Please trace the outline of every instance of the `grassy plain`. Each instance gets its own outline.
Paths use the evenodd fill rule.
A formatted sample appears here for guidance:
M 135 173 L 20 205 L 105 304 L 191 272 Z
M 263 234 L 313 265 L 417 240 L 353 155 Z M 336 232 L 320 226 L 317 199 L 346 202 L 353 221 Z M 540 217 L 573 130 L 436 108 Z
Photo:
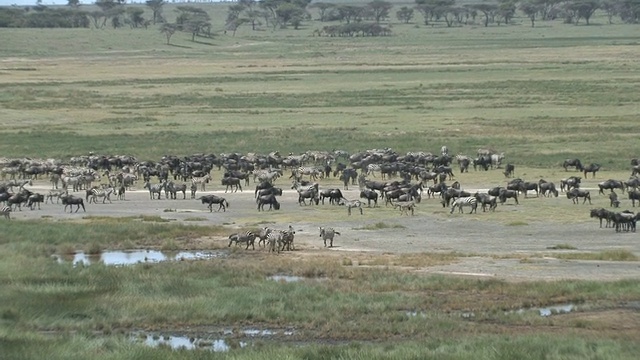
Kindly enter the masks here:
M 638 138 L 640 50 L 637 25 L 610 24 L 595 18 L 591 27 L 542 22 L 532 30 L 524 18 L 509 26 L 451 28 L 423 27 L 418 18 L 414 24 L 393 24 L 394 36 L 377 38 L 340 38 L 312 37 L 312 30 L 325 24 L 314 22 L 300 30 L 257 31 L 241 28 L 234 38 L 219 31 L 215 37 L 191 42 L 187 34 L 175 34 L 169 46 L 155 27 L 148 30 L 113 29 L 0 29 L 0 155 L 8 157 L 67 157 L 89 153 L 129 154 L 152 160 L 166 154 L 279 151 L 283 153 L 340 148 L 349 151 L 387 147 L 402 151 L 436 151 L 445 143 L 455 153 L 474 154 L 478 147 L 490 147 L 506 153 L 507 160 L 531 173 L 556 176 L 557 165 L 568 156 L 599 163 L 619 178 L 628 172 L 629 159 L 640 154 Z M 520 283 L 421 275 L 388 267 L 452 261 L 466 254 L 422 254 L 414 256 L 362 256 L 360 263 L 380 266 L 364 269 L 350 266 L 350 260 L 329 255 L 303 259 L 235 253 L 220 263 L 168 263 L 120 268 L 101 266 L 75 267 L 56 264 L 47 256 L 65 249 L 85 249 L 184 246 L 185 240 L 222 232 L 219 228 L 162 224 L 149 219 L 89 219 L 80 223 L 42 221 L 2 223 L 0 238 L 0 346 L 4 358 L 95 359 L 166 358 L 363 358 L 540 359 L 635 359 L 639 350 L 638 311 L 617 306 L 640 298 L 638 281 L 565 281 Z M 308 342 L 303 346 L 264 344 L 224 354 L 153 349 L 129 341 L 130 329 L 189 329 L 211 327 L 293 327 L 305 335 L 290 342 Z M 512 310 L 567 302 L 600 308 L 602 317 L 571 315 L 557 319 L 508 312 Z M 266 280 L 267 276 L 284 272 L 327 280 L 284 284 Z M 208 5 L 216 28 L 221 30 L 226 4 Z M 632 261 L 638 255 L 604 253 L 600 256 Z M 524 225 L 516 213 L 504 217 L 505 224 Z M 543 213 L 543 220 L 562 218 L 557 208 Z M 391 227 L 381 219 L 373 228 Z

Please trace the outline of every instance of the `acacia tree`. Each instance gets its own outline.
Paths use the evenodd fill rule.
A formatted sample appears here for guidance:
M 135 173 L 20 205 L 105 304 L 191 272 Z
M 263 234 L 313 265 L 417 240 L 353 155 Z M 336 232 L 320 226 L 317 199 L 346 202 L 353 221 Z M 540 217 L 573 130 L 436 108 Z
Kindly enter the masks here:
M 322 2 L 318 2 L 310 5 L 310 8 L 317 8 L 319 11 L 320 21 L 322 22 L 326 21 L 330 10 L 335 7 L 335 4 Z
M 166 37 L 167 41 L 167 45 L 170 45 L 170 40 L 171 38 L 178 29 L 179 27 L 177 24 L 173 23 L 163 23 L 160 28 L 160 32 L 163 33 Z
M 396 16 L 398 20 L 403 22 L 407 24 L 410 22 L 413 17 L 414 11 L 414 9 L 403 6 L 396 12 Z
M 536 16 L 540 11 L 540 6 L 532 2 L 523 2 L 520 6 L 520 10 L 530 19 L 531 23 L 531 27 L 535 27 L 535 24 Z
M 167 3 L 163 0 L 147 0 L 146 5 L 151 9 L 152 13 L 153 20 L 152 20 L 154 25 L 155 24 L 160 21 L 161 21 L 162 17 L 163 6 Z
M 484 22 L 484 26 L 487 27 L 490 21 L 495 15 L 496 11 L 498 10 L 498 6 L 495 4 L 475 4 L 473 5 L 469 5 L 470 8 L 474 9 L 483 13 L 485 18 Z
M 202 9 L 189 6 L 178 6 L 176 10 L 179 14 L 176 21 L 181 30 L 192 34 L 192 41 L 195 41 L 195 36 L 204 34 L 209 35 L 211 26 L 210 17 L 206 11 Z
M 423 15 L 425 25 L 429 25 L 429 21 L 434 17 L 439 17 L 446 11 L 455 6 L 455 0 L 415 0 L 416 4 L 417 4 L 415 8 L 417 10 Z
M 380 21 L 388 16 L 391 9 L 393 5 L 391 3 L 381 0 L 375 0 L 369 3 L 368 2 L 368 7 L 377 23 L 380 23 Z

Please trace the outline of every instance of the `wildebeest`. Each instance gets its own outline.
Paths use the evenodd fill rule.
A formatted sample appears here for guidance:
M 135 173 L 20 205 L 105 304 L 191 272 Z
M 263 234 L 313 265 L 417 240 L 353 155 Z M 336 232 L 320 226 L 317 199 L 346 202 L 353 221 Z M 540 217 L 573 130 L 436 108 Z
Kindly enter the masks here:
M 38 193 L 34 193 L 28 197 L 27 206 L 32 210 L 34 210 L 34 205 L 37 204 L 39 211 L 40 209 L 40 204 L 45 201 L 44 200 L 44 195 Z
M 604 191 L 605 189 L 609 189 L 613 192 L 614 189 L 620 189 L 624 193 L 625 190 L 624 183 L 621 181 L 610 179 L 607 180 L 599 183 L 598 185 L 599 189 L 599 193 L 604 195 Z
M 335 204 L 337 205 L 339 201 L 343 196 L 341 190 L 338 188 L 329 188 L 331 189 L 327 189 L 321 190 L 319 196 L 323 205 L 324 205 L 324 202 L 325 198 L 329 198 L 329 203 L 331 204 Z
M 370 203 L 372 202 L 370 201 L 374 201 L 374 207 L 377 207 L 378 193 L 373 190 L 364 188 L 360 193 L 360 198 L 363 199 L 367 199 L 368 203 L 368 207 L 371 207 Z
M 483 212 L 486 212 L 488 204 L 490 210 L 494 212 L 497 206 L 497 197 L 489 195 L 490 194 L 475 192 L 474 196 L 480 204 L 482 206 Z
M 590 217 L 593 218 L 599 218 L 600 228 L 602 228 L 602 221 L 606 219 L 606 227 L 609 227 L 612 217 L 609 215 L 613 213 L 603 208 L 599 208 L 595 209 L 591 209 L 590 212 Z
M 636 190 L 630 190 L 632 191 L 628 191 L 628 197 L 632 202 L 632 206 L 635 207 L 635 202 L 638 201 L 640 207 L 640 191 Z
M 574 188 L 579 188 L 581 181 L 581 177 L 572 176 L 565 179 L 561 179 L 560 181 L 560 185 L 561 191 L 568 191 Z
M 536 193 L 536 197 L 540 196 L 539 195 L 539 188 L 538 183 L 530 182 L 522 182 L 521 184 L 520 182 L 519 190 L 524 193 L 525 198 L 527 198 L 527 192 L 530 191 L 535 191 Z
M 280 196 L 284 193 L 283 192 L 282 188 L 272 187 L 271 188 L 260 190 L 257 192 L 257 196 L 263 196 L 272 194 L 278 196 Z
M 562 165 L 566 172 L 567 170 L 568 172 L 568 167 L 576 167 L 574 168 L 578 171 L 582 171 L 583 169 L 583 167 L 580 160 L 576 158 L 572 158 L 574 159 L 567 159 L 564 161 Z
M 225 198 L 214 195 L 204 195 L 197 199 L 201 200 L 202 204 L 208 204 L 208 207 L 211 213 L 212 211 L 213 204 L 219 204 L 219 208 L 216 210 L 219 211 L 222 209 L 225 213 L 229 205 L 228 201 Z
M 611 191 L 611 193 L 609 195 L 610 203 L 610 207 L 619 207 L 620 203 L 620 202 L 618 199 L 617 193 L 613 191 Z
M 514 176 L 515 166 L 512 164 L 507 164 L 505 167 L 505 171 L 502 173 L 506 176 L 504 177 L 509 177 Z
M 543 196 L 548 196 L 548 194 L 552 194 L 556 197 L 558 197 L 558 192 L 553 182 L 548 182 L 542 179 L 540 179 L 538 184 L 540 193 Z
M 225 177 L 221 179 L 221 184 L 226 186 L 225 193 L 230 190 L 233 192 L 238 192 L 238 188 L 242 193 L 242 188 L 240 179 L 235 177 Z
M 614 213 L 613 216 L 613 220 L 615 227 L 615 232 L 625 231 L 629 231 L 636 232 L 636 226 L 638 215 L 637 215 L 630 211 L 622 211 L 624 212 Z
M 269 210 L 273 209 L 278 210 L 280 209 L 280 204 L 277 200 L 276 196 L 272 194 L 270 195 L 260 196 L 256 201 L 258 205 L 257 207 L 259 211 L 264 210 L 264 205 L 269 205 Z
M 590 193 L 589 191 L 576 188 L 573 188 L 566 193 L 568 199 L 571 199 L 574 204 L 578 204 L 579 202 L 579 198 L 584 198 L 583 203 L 584 204 L 588 200 L 591 205 L 591 200 Z
M 518 192 L 514 190 L 502 189 L 499 194 L 498 197 L 499 198 L 501 203 L 505 203 L 507 198 L 512 198 L 515 200 L 516 204 L 519 204 L 518 199 Z
M 596 172 L 600 170 L 601 166 L 598 164 L 596 164 L 592 163 L 582 169 L 583 172 L 586 179 L 588 173 L 592 173 L 593 174 L 593 178 L 595 178 Z
M 333 247 L 333 242 L 335 234 L 336 235 L 340 235 L 340 233 L 336 231 L 332 228 L 319 227 L 320 233 L 319 237 L 320 236 L 323 240 L 324 242 L 324 246 L 327 247 L 327 240 L 330 240 L 329 247 Z
M 64 210 L 66 213 L 66 209 L 68 205 L 70 208 L 70 212 L 72 211 L 73 205 L 77 205 L 76 214 L 81 206 L 86 213 L 86 211 L 83 199 L 79 197 L 75 197 L 72 195 L 67 195 L 65 196 L 61 196 L 62 204 L 65 205 Z

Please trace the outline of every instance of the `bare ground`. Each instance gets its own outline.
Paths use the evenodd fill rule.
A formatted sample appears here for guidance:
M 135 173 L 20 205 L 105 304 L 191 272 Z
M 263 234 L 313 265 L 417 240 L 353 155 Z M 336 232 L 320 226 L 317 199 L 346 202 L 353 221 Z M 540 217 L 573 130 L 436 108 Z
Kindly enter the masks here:
M 640 261 L 619 261 L 565 260 L 556 258 L 558 253 L 597 253 L 610 250 L 624 250 L 640 256 L 640 244 L 637 233 L 616 233 L 611 229 L 600 229 L 597 221 L 588 219 L 575 223 L 535 222 L 505 224 L 496 214 L 451 214 L 434 199 L 424 199 L 414 216 L 401 216 L 395 211 L 381 203 L 378 208 L 365 208 L 362 216 L 356 209 L 350 217 L 344 207 L 335 205 L 298 206 L 296 191 L 286 190 L 280 200 L 283 208 L 279 211 L 257 212 L 252 186 L 249 191 L 224 194 L 221 190 L 204 192 L 226 197 L 231 205 L 226 212 L 210 212 L 199 200 L 183 199 L 180 192 L 177 200 L 152 200 L 146 190 L 134 190 L 127 192 L 124 202 L 113 199 L 113 203 L 86 204 L 87 212 L 64 213 L 62 205 L 43 204 L 41 210 L 25 210 L 12 212 L 12 218 L 18 220 L 46 217 L 57 219 L 81 219 L 86 216 L 111 216 L 115 217 L 145 215 L 159 216 L 182 223 L 200 225 L 224 225 L 230 232 L 267 226 L 285 229 L 290 223 L 296 231 L 296 251 L 280 256 L 313 256 L 319 253 L 351 259 L 354 265 L 358 265 L 358 254 L 379 254 L 455 253 L 455 259 L 445 264 L 411 268 L 418 272 L 504 279 L 514 281 L 572 279 L 597 280 L 614 280 L 639 277 L 640 273 Z M 336 237 L 334 248 L 324 248 L 322 241 L 318 236 L 318 226 L 331 226 L 342 234 Z M 227 239 L 223 237 L 213 237 L 197 242 L 204 248 L 215 246 L 226 246 Z M 501 205 L 496 212 L 522 211 L 527 204 Z M 34 184 L 31 190 L 43 193 L 48 191 L 50 185 L 42 181 Z M 343 191 L 346 198 L 354 199 L 358 197 L 358 190 Z M 570 244 L 576 250 L 553 250 L 560 244 Z M 542 198 L 525 201 L 550 201 Z M 589 211 L 586 204 L 582 211 Z M 84 191 L 75 194 L 84 196 Z

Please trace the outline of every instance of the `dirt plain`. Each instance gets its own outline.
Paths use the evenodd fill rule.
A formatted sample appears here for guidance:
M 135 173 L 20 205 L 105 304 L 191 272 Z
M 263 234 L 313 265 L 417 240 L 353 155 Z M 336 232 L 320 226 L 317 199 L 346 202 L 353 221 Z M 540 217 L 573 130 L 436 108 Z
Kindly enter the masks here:
M 533 221 L 505 223 L 499 213 L 527 212 L 527 202 L 542 201 L 551 203 L 568 202 L 567 198 L 534 198 L 521 200 L 519 205 L 511 204 L 500 205 L 495 213 L 461 214 L 449 214 L 448 209 L 443 209 L 438 200 L 425 198 L 419 205 L 414 216 L 403 216 L 380 201 L 377 208 L 364 207 L 363 216 L 356 209 L 350 217 L 342 205 L 298 205 L 296 190 L 290 190 L 286 180 L 282 179 L 279 185 L 285 189 L 281 198 L 282 210 L 257 212 L 252 183 L 241 192 L 226 193 L 215 179 L 204 192 L 198 192 L 197 196 L 213 193 L 226 198 L 231 206 L 225 211 L 211 211 L 197 199 L 191 199 L 188 191 L 184 200 L 179 192 L 177 200 L 152 199 L 140 183 L 126 193 L 126 200 L 116 200 L 114 195 L 111 203 L 86 204 L 86 212 L 66 213 L 61 204 L 43 204 L 40 210 L 23 209 L 12 213 L 14 221 L 42 218 L 57 220 L 101 216 L 119 217 L 136 216 L 157 216 L 180 223 L 195 225 L 221 225 L 229 229 L 229 233 L 266 226 L 285 229 L 291 224 L 296 231 L 296 251 L 284 252 L 279 256 L 313 256 L 317 254 L 347 258 L 353 257 L 353 264 L 358 266 L 357 255 L 368 254 L 454 253 L 459 255 L 455 260 L 443 265 L 416 267 L 411 270 L 427 274 L 447 274 L 514 281 L 571 279 L 592 280 L 615 280 L 640 277 L 640 261 L 621 261 L 561 259 L 556 256 L 560 253 L 595 253 L 613 250 L 625 250 L 636 255 L 640 254 L 640 244 L 637 233 L 616 233 L 613 229 L 599 228 L 597 219 L 589 219 L 588 209 L 598 206 L 576 205 L 584 215 L 583 220 L 570 223 Z M 325 248 L 318 234 L 318 226 L 331 226 L 341 233 L 332 248 Z M 212 236 L 193 242 L 195 247 L 202 249 L 226 246 L 227 237 Z M 51 185 L 46 181 L 36 181 L 29 189 L 46 195 Z M 342 192 L 346 198 L 355 199 L 360 195 L 356 185 Z M 554 249 L 560 244 L 570 244 L 575 249 Z M 337 187 L 335 182 L 320 187 Z M 74 194 L 84 197 L 84 190 Z M 604 206 L 604 199 L 600 199 L 599 206 Z M 254 251 L 266 251 L 260 247 Z

